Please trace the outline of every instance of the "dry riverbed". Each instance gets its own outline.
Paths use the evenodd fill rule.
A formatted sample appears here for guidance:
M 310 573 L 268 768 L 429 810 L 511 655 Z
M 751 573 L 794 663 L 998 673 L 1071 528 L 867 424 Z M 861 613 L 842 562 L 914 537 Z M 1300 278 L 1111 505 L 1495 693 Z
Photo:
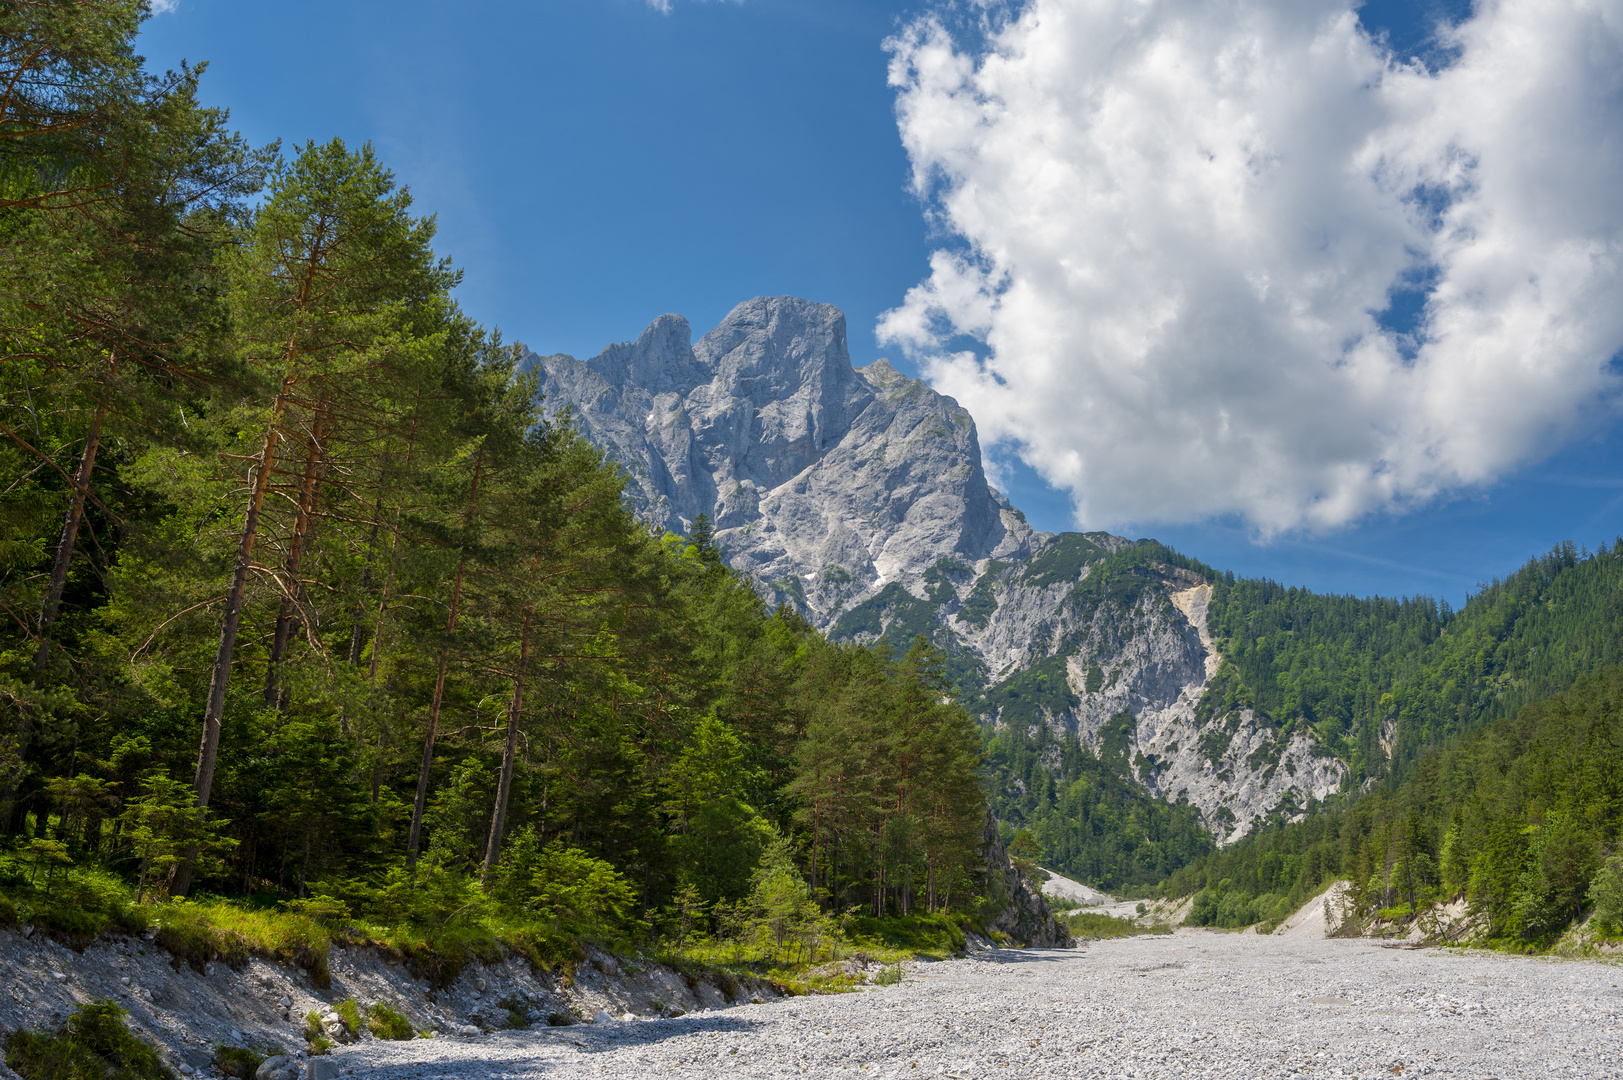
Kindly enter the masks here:
M 1386 946 L 1366 940 L 1306 940 L 1184 930 L 1173 935 L 1088 943 L 1074 951 L 992 950 L 974 959 L 919 965 L 901 986 L 708 1011 L 668 1020 L 637 1020 L 404 1043 L 371 1042 L 339 1051 L 340 1064 L 371 1080 L 681 1076 L 696 1077 L 907 1077 L 1306 1078 L 1422 1076 L 1442 1078 L 1623 1077 L 1623 965 Z

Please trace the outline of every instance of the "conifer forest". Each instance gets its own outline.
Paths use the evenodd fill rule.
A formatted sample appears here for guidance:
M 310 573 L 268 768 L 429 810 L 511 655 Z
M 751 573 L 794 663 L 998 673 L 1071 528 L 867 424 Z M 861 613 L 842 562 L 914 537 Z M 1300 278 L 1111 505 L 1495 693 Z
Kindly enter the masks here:
M 799 925 L 837 912 L 902 917 L 974 908 L 981 886 L 980 735 L 943 683 L 941 658 L 922 645 L 898 655 L 829 644 L 790 609 L 768 610 L 750 585 L 726 569 L 702 519 L 688 537 L 652 533 L 626 510 L 621 473 L 563 423 L 543 422 L 536 383 L 496 332 L 473 324 L 450 297 L 460 274 L 434 251 L 435 225 L 367 145 L 248 146 L 203 98 L 204 67 L 147 75 L 132 47 L 145 4 L 9 4 L 0 19 L 0 261 L 0 414 L 0 600 L 7 616 L 1 636 L 0 875 L 24 903 L 78 932 L 138 916 L 134 903 L 187 896 L 439 931 L 455 918 L 495 920 L 548 941 L 586 932 L 646 934 L 789 914 Z

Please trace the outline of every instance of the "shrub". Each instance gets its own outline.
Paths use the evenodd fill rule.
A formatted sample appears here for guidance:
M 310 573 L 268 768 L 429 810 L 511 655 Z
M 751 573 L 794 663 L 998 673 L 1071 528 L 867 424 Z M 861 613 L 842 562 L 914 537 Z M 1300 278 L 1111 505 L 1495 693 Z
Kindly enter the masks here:
M 509 995 L 496 1002 L 498 1007 L 506 1010 L 508 1026 L 514 1029 L 522 1029 L 528 1026 L 528 1003 L 514 995 Z
M 882 967 L 873 980 L 875 984 L 882 986 L 894 985 L 902 981 L 903 973 L 901 962 L 895 964 Z
M 400 1041 L 410 1040 L 415 1037 L 415 1032 L 407 1018 L 401 1013 L 382 1001 L 373 1003 L 369 1011 L 368 1026 L 373 1035 L 381 1039 Z
M 312 1010 L 305 1016 L 305 1025 L 303 1033 L 307 1043 L 308 1051 L 312 1056 L 318 1056 L 326 1053 L 333 1045 L 332 1041 L 328 1038 L 319 1012 Z
M 1154 934 L 1171 934 L 1171 928 L 1164 923 L 1158 923 L 1150 927 L 1145 927 L 1132 920 L 1120 918 L 1100 912 L 1080 912 L 1067 916 L 1064 921 L 1074 938 L 1102 939 Z
M 1623 855 L 1614 855 L 1606 861 L 1593 878 L 1587 894 L 1587 900 L 1593 907 L 1592 924 L 1606 937 L 1616 937 L 1623 933 Z
M 156 1050 L 129 1030 L 124 1021 L 125 1011 L 110 998 L 84 1003 L 71 1015 L 61 1031 L 56 1034 L 19 1030 L 5 1037 L 5 1063 L 26 1080 L 174 1080 L 173 1074 L 164 1066 Z
M 219 1044 L 215 1047 L 214 1058 L 215 1065 L 222 1074 L 242 1080 L 252 1080 L 259 1066 L 264 1061 L 263 1057 L 250 1048 L 236 1047 Z
M 966 944 L 963 930 L 957 919 L 942 914 L 917 914 L 906 916 L 892 916 L 881 919 L 869 916 L 848 916 L 843 927 L 851 940 L 871 947 L 878 946 L 905 951 L 918 955 L 945 957 L 962 952 Z

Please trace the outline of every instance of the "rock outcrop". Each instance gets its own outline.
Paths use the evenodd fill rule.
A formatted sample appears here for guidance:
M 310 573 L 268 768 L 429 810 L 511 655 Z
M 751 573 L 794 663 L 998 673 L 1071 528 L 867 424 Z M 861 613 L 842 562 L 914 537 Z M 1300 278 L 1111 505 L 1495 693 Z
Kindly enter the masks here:
M 1266 815 L 1288 816 L 1339 788 L 1347 768 L 1300 733 L 1287 738 L 1246 709 L 1199 718 L 1196 713 L 1221 660 L 1205 624 L 1211 584 L 1191 571 L 1159 564 L 1132 590 L 1087 588 L 1093 570 L 1143 543 L 1104 533 L 1037 533 L 986 479 L 974 422 L 963 407 L 881 360 L 853 369 L 841 311 L 829 305 L 776 296 L 743 302 L 695 344 L 685 318 L 662 315 L 635 341 L 611 346 L 589 360 L 531 354 L 552 416 L 568 407 L 579 430 L 626 469 L 629 495 L 641 516 L 656 526 L 685 534 L 701 513 L 710 516 L 729 565 L 753 578 L 770 601 L 789 603 L 834 638 L 903 646 L 921 632 L 951 656 L 955 676 L 987 723 L 1038 725 L 1076 734 L 1093 752 L 1124 755 L 1134 779 L 1155 796 L 1192 802 L 1221 842 L 1233 840 Z
M 981 840 L 990 893 L 1002 893 L 1005 903 L 988 928 L 1004 933 L 1021 945 L 1068 948 L 1072 943 L 1069 931 L 1054 915 L 1043 892 L 1031 884 L 1010 857 L 1000 835 L 996 819 L 989 813 Z

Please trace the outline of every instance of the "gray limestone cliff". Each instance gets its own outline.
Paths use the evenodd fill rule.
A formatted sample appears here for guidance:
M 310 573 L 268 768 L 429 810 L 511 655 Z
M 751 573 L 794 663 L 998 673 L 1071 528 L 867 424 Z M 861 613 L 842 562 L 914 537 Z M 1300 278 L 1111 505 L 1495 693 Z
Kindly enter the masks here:
M 1266 815 L 1290 816 L 1339 788 L 1346 767 L 1299 734 L 1285 740 L 1247 709 L 1199 719 L 1199 705 L 1221 659 L 1205 625 L 1211 585 L 1197 573 L 1169 565 L 1149 565 L 1131 589 L 1099 587 L 1094 571 L 1147 545 L 1103 533 L 1040 534 L 987 482 L 974 421 L 962 406 L 880 360 L 856 369 L 849 356 L 844 316 L 836 307 L 789 297 L 762 297 L 741 304 L 696 343 L 683 317 L 661 315 L 634 341 L 613 345 L 589 360 L 530 354 L 552 417 L 568 407 L 578 430 L 623 467 L 637 513 L 658 527 L 685 534 L 700 514 L 709 515 L 729 565 L 752 577 L 772 602 L 789 602 L 833 638 L 904 646 L 922 632 L 950 656 L 952 672 L 985 722 L 1071 730 L 1095 753 L 1122 754 L 1132 777 L 1153 796 L 1192 802 L 1220 841 L 1233 840 Z

